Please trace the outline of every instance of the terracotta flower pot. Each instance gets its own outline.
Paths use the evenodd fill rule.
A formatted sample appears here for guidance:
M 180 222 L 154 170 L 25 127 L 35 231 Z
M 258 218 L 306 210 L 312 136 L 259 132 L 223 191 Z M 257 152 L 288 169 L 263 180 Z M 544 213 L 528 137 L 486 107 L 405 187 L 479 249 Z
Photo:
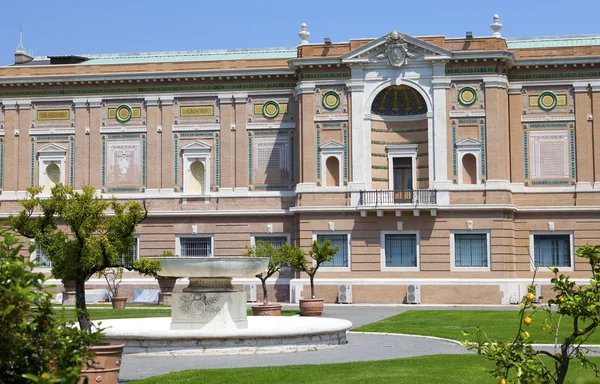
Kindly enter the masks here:
M 76 285 L 75 281 L 63 281 L 63 285 L 64 289 L 63 294 L 63 300 L 62 304 L 65 305 L 75 305 L 76 298 L 75 297 L 75 293 Z
M 252 306 L 253 315 L 256 316 L 281 316 L 281 311 L 282 305 L 278 304 L 269 304 L 267 305 L 258 305 Z
M 113 309 L 125 309 L 126 301 L 127 301 L 127 297 L 112 297 L 111 300 Z
M 177 279 L 176 277 L 164 277 L 160 276 L 157 278 L 160 288 L 158 304 L 171 304 L 172 295 Z
M 81 371 L 79 384 L 83 383 L 84 378 L 88 377 L 88 383 L 117 384 L 120 370 L 122 353 L 124 348 L 124 344 L 116 343 L 103 343 L 91 347 L 91 349 L 95 354 L 94 361 Z
M 324 299 L 299 299 L 300 315 L 303 316 L 321 316 L 323 311 L 324 303 Z

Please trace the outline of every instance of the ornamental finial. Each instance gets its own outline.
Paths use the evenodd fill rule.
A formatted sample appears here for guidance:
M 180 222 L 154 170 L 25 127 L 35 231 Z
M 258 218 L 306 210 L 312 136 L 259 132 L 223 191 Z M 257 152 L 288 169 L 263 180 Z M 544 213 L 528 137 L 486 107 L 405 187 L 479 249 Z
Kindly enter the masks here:
M 493 32 L 492 36 L 497 38 L 501 38 L 501 35 L 500 30 L 502 29 L 502 25 L 499 21 L 499 16 L 498 14 L 494 14 L 493 19 L 494 23 L 490 24 L 490 28 L 491 28 Z
M 309 44 L 308 40 L 307 40 L 310 35 L 310 32 L 307 31 L 307 27 L 306 23 L 302 23 L 301 26 L 301 30 L 302 31 L 298 32 L 298 35 L 301 39 L 299 45 L 304 45 Z

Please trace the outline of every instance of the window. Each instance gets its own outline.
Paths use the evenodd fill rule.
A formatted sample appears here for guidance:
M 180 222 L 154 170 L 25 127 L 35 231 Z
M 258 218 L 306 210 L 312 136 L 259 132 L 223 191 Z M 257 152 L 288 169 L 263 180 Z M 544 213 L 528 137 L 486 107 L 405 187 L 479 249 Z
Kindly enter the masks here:
M 254 239 L 253 244 L 254 244 L 259 241 L 272 244 L 276 250 L 280 249 L 282 245 L 288 243 L 288 236 L 274 236 L 263 235 L 259 236 L 254 236 L 253 239 Z
M 187 236 L 182 236 L 178 238 L 177 254 L 183 257 L 213 257 L 213 237 Z
M 566 130 L 558 131 L 531 131 L 529 135 L 530 136 L 531 158 L 531 178 L 564 178 L 569 177 L 569 162 L 570 154 L 568 134 Z
M 400 191 L 410 191 L 405 194 L 402 194 L 402 199 L 408 199 L 412 200 L 412 195 L 411 191 L 416 188 L 416 169 L 417 145 L 400 145 L 396 146 L 387 146 L 386 148 L 388 157 L 389 185 L 389 190 Z
M 131 250 L 130 253 L 122 255 L 122 263 L 126 266 L 131 266 L 131 265 L 128 261 L 132 262 L 138 260 L 139 256 L 139 236 L 135 236 L 133 245 Z
M 533 243 L 534 263 L 536 267 L 564 267 L 568 268 L 572 267 L 571 261 L 572 257 L 572 236 L 569 234 L 533 234 Z
M 417 240 L 415 234 L 385 234 L 385 267 L 417 267 Z
M 286 137 L 276 138 L 272 138 L 256 139 L 255 170 L 265 172 L 269 171 L 288 170 L 288 160 L 289 156 L 288 143 L 288 138 Z
M 321 243 L 327 240 L 330 240 L 333 246 L 338 248 L 338 252 L 334 255 L 331 261 L 327 262 L 321 264 L 322 267 L 330 267 L 349 268 L 350 266 L 349 259 L 350 261 L 349 242 L 349 234 L 316 234 L 316 240 Z
M 470 233 L 457 233 L 451 234 L 452 270 L 458 271 L 459 270 L 468 271 L 477 270 L 489 270 L 489 233 Z
M 43 267 L 50 268 L 52 267 L 52 263 L 48 260 L 48 256 L 47 252 L 43 251 L 41 246 L 39 245 L 38 245 L 32 256 L 32 258 L 35 264 L 39 267 Z

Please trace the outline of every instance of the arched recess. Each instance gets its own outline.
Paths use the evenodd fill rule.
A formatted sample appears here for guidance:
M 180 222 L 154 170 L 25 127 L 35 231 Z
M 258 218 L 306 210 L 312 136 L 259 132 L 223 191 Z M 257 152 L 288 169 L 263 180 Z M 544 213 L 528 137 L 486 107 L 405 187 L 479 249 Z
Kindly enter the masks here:
M 477 161 L 475 155 L 468 153 L 462 156 L 462 184 L 477 184 Z
M 49 190 L 51 189 L 58 184 L 61 183 L 61 172 L 60 167 L 59 165 L 52 163 L 54 164 L 48 164 L 46 167 L 46 178 L 45 187 Z
M 198 160 L 196 160 L 191 163 L 190 168 L 191 177 L 190 180 L 190 192 L 195 193 L 204 194 L 204 186 L 205 168 L 202 162 Z
M 335 156 L 329 156 L 326 161 L 326 168 L 327 172 L 326 177 L 326 187 L 340 187 L 340 166 L 338 158 Z
M 66 149 L 55 144 L 50 144 L 43 147 L 37 151 L 38 163 L 38 185 L 44 187 L 43 194 L 49 194 L 52 187 L 60 183 L 65 184 L 65 177 L 66 171 L 65 167 L 66 161 Z

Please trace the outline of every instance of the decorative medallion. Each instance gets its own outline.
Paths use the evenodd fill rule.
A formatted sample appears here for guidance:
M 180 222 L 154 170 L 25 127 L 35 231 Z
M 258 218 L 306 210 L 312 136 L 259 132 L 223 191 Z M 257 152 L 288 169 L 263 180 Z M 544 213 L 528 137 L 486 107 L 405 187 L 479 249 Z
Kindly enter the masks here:
M 557 97 L 555 93 L 550 91 L 544 91 L 539 95 L 538 100 L 538 104 L 539 108 L 545 111 L 550 111 L 556 107 L 558 102 L 558 101 Z
M 407 44 L 404 39 L 399 32 L 393 31 L 390 35 L 386 37 L 386 45 L 383 53 L 375 57 L 378 59 L 387 59 L 392 66 L 396 67 L 400 67 L 405 64 L 408 58 L 413 58 L 417 57 L 417 55 L 409 51 Z
M 272 119 L 278 116 L 280 112 L 280 108 L 279 103 L 273 100 L 268 100 L 270 101 L 267 101 L 263 104 L 262 113 L 265 118 Z
M 468 86 L 464 86 L 459 90 L 458 95 L 458 101 L 464 106 L 469 106 L 474 104 L 477 100 L 477 91 L 475 88 Z
M 220 297 L 208 297 L 204 294 L 189 294 L 181 296 L 180 307 L 182 312 L 195 319 L 200 320 L 207 317 L 212 317 L 220 312 L 221 306 L 219 305 Z
M 124 123 L 128 122 L 132 117 L 133 116 L 133 112 L 132 108 L 128 105 L 123 104 L 117 107 L 115 115 L 117 121 Z
M 339 94 L 335 91 L 328 91 L 323 95 L 322 100 L 322 104 L 325 109 L 330 110 L 335 110 L 340 104 L 340 98 Z

